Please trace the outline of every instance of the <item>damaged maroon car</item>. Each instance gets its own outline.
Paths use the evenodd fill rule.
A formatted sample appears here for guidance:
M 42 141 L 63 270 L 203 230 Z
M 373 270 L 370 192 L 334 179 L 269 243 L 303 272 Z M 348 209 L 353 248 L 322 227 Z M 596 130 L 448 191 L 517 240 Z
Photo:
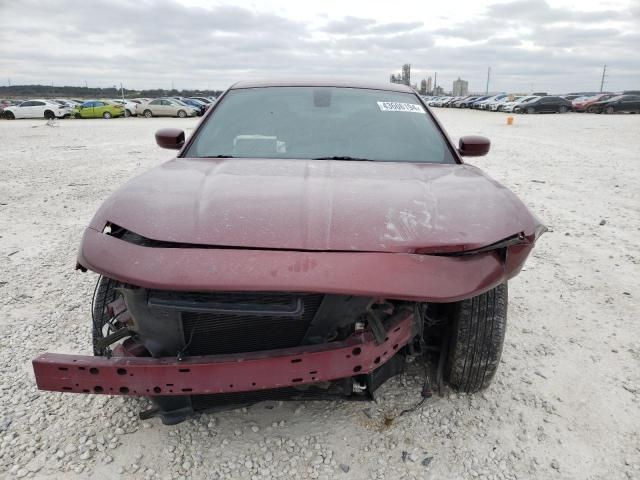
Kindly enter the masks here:
M 179 150 L 177 157 L 128 182 L 103 204 L 84 233 L 76 268 L 100 274 L 93 300 L 93 356 L 45 353 L 33 361 L 38 388 L 52 391 L 150 397 L 155 407 L 144 416 L 159 415 L 164 423 L 177 423 L 196 411 L 268 399 L 371 398 L 383 381 L 403 371 L 409 357 L 425 360 L 427 385 L 447 383 L 458 391 L 475 392 L 489 385 L 498 368 L 507 321 L 507 281 L 518 273 L 545 227 L 513 193 L 461 158 L 487 154 L 490 142 L 481 136 L 462 137 L 457 149 L 414 90 L 402 85 L 305 81 L 301 82 L 244 82 L 234 85 L 212 106 L 188 141 L 180 129 L 162 129 L 155 135 L 159 146 Z

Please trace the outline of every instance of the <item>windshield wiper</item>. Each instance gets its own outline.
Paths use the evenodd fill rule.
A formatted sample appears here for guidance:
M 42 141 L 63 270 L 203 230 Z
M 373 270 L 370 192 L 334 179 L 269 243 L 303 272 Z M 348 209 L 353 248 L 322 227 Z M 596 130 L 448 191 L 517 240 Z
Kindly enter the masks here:
M 230 155 L 212 155 L 210 156 L 203 156 L 198 158 L 235 158 L 234 156 Z
M 373 160 L 365 158 L 361 158 L 348 156 L 328 156 L 326 157 L 321 157 L 313 158 L 313 160 L 338 160 L 357 161 L 373 161 Z

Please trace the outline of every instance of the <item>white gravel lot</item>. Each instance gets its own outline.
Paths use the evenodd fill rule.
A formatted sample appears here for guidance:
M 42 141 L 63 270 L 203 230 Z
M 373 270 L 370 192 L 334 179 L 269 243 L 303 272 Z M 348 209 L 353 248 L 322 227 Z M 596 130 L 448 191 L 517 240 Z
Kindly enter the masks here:
M 416 370 L 388 382 L 379 392 L 378 403 L 325 402 L 261 403 L 246 409 L 201 415 L 175 427 L 162 426 L 159 420 L 139 421 L 137 413 L 148 406 L 146 400 L 40 392 L 35 388 L 30 359 L 45 351 L 90 353 L 90 300 L 97 275 L 74 272 L 75 256 L 84 227 L 107 195 L 129 178 L 171 157 L 171 153 L 154 146 L 153 131 L 164 126 L 181 126 L 190 131 L 198 120 L 156 119 L 66 120 L 51 128 L 42 121 L 0 121 L 0 478 L 146 478 L 447 479 L 640 479 L 640 116 L 579 114 L 516 116 L 514 126 L 507 126 L 504 114 L 443 109 L 435 111 L 455 140 L 462 134 L 483 134 L 493 139 L 492 153 L 474 162 L 516 192 L 553 230 L 542 237 L 523 272 L 510 285 L 509 327 L 501 366 L 494 383 L 483 395 L 434 397 L 416 412 L 397 418 L 399 412 L 419 401 L 421 380 Z

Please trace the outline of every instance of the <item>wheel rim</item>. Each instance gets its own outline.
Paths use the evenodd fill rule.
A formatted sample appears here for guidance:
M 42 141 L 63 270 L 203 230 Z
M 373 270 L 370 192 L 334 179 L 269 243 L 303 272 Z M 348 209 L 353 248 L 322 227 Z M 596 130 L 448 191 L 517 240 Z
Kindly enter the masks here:
M 611 114 L 614 112 L 614 108 L 610 106 L 611 107 L 607 107 L 606 112 L 606 113 Z
M 178 116 L 181 118 L 183 118 L 187 115 L 186 114 L 185 112 L 181 110 L 181 111 L 178 112 Z
M 565 113 L 567 110 L 565 106 L 561 106 L 560 109 L 560 113 Z
M 111 114 L 109 112 L 105 112 L 103 116 L 106 120 L 107 119 L 111 118 Z
M 529 107 L 527 110 L 527 113 L 531 114 L 535 113 L 535 111 L 533 107 Z
M 148 110 L 144 112 L 144 116 L 148 118 L 150 118 L 152 116 L 152 112 Z
M 46 119 L 50 119 L 54 117 L 55 116 L 51 113 L 53 112 L 46 111 L 48 112 L 45 112 L 44 116 Z

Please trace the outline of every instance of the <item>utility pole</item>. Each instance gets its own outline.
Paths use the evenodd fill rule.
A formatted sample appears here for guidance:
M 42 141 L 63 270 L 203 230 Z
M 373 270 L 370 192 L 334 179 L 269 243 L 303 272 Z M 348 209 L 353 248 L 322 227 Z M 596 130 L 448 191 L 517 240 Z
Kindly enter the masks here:
M 485 93 L 487 96 L 489 91 L 490 75 L 491 71 L 491 67 L 488 67 L 487 76 L 486 89 Z
M 600 91 L 602 93 L 605 80 L 606 74 L 607 65 L 605 64 L 603 68 L 602 76 L 601 80 Z

